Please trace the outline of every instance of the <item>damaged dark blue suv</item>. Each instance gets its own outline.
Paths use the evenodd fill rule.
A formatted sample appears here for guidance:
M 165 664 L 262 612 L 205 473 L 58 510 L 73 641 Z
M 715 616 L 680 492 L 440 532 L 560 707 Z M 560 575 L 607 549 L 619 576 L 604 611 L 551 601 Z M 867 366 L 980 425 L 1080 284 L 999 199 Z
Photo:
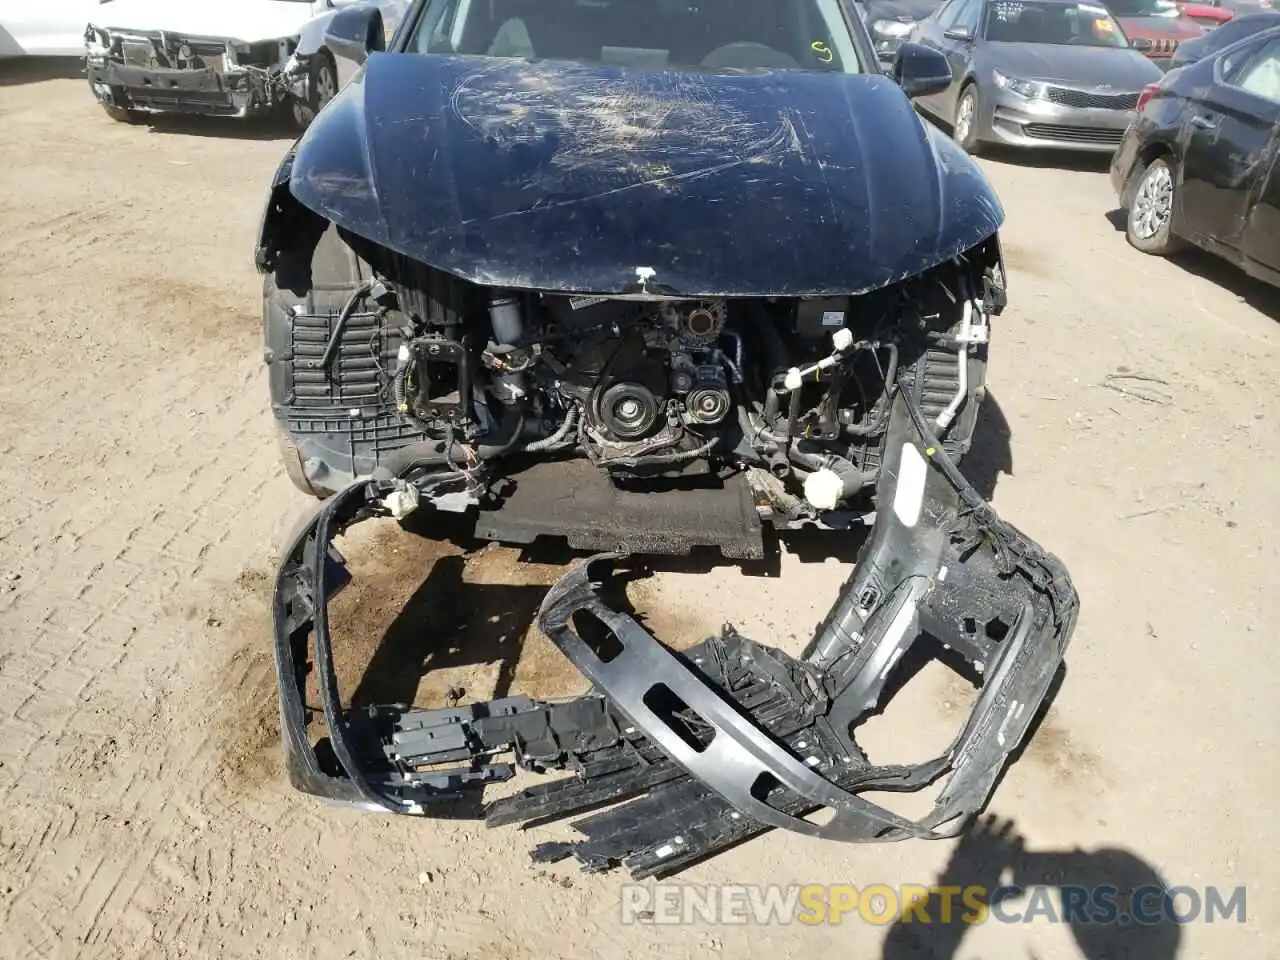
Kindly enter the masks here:
M 997 233 L 1004 211 L 977 165 L 915 114 L 909 98 L 945 88 L 951 75 L 942 55 L 907 42 L 885 77 L 863 23 L 845 0 L 422 0 L 383 51 L 377 10 L 355 6 L 334 17 L 326 46 L 364 65 L 291 150 L 275 176 L 258 243 L 271 395 L 289 478 L 323 502 L 301 527 L 278 573 L 275 598 L 276 659 L 288 770 L 296 787 L 331 799 L 403 813 L 447 815 L 452 802 L 522 769 L 576 773 L 481 807 L 490 824 L 554 818 L 609 802 L 623 804 L 579 823 L 584 841 L 538 848 L 544 859 L 575 855 L 593 868 L 625 863 L 636 876 L 669 872 L 771 826 L 852 842 L 954 835 L 985 801 L 1008 755 L 1020 744 L 1060 664 L 1077 616 L 1077 596 L 1061 563 L 998 517 L 958 470 L 983 402 L 988 343 L 1007 296 Z M 336 684 L 326 602 L 348 577 L 332 539 L 362 518 L 413 514 L 419 531 L 461 514 L 479 538 L 521 544 L 549 536 L 596 555 L 552 586 L 539 612 L 539 626 L 593 685 L 591 694 L 557 704 L 522 698 L 431 708 L 400 704 L 350 709 Z M 872 524 L 854 574 L 800 660 L 726 630 L 677 656 L 620 607 L 614 589 L 628 556 L 716 548 L 729 559 L 764 556 L 768 531 L 810 526 L 846 538 Z M 903 652 L 928 637 L 953 652 L 981 689 L 973 713 L 946 754 L 921 765 L 874 765 L 854 741 L 853 728 L 882 705 Z M 933 813 L 914 822 L 859 797 L 866 790 L 916 790 L 943 781 Z

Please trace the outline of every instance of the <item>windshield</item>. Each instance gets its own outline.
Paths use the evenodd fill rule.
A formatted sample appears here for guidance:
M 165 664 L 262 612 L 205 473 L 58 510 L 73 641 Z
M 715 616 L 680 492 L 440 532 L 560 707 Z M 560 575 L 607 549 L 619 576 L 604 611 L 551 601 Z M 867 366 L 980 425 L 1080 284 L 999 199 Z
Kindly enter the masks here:
M 1154 17 L 1175 18 L 1179 17 L 1179 10 L 1174 0 L 1113 0 L 1106 5 L 1116 16 L 1125 17 Z
M 424 53 L 441 53 L 558 60 L 659 70 L 671 68 L 721 72 L 767 68 L 862 73 L 856 47 L 837 0 L 432 0 L 416 26 L 404 49 Z
M 1129 42 L 1105 6 L 1083 3 L 1079 4 L 1017 0 L 997 0 L 987 7 L 984 36 L 989 41 L 1019 43 L 1056 44 L 1102 47 L 1127 47 Z

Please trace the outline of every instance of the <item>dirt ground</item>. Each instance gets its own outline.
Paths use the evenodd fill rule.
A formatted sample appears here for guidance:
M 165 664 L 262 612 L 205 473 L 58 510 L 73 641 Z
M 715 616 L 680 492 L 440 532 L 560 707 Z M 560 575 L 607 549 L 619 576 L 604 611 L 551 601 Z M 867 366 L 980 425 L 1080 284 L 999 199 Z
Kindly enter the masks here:
M 536 841 L 570 837 L 568 826 L 487 831 L 474 823 L 381 817 L 318 806 L 281 782 L 265 598 L 279 548 L 308 501 L 290 487 L 277 465 L 259 345 L 259 283 L 250 256 L 268 179 L 289 138 L 268 128 L 209 124 L 120 125 L 101 114 L 81 81 L 0 67 L 0 738 L 0 955 L 7 957 L 700 957 L 1280 957 L 1277 779 L 1277 545 L 1280 540 L 1280 296 L 1201 255 L 1170 263 L 1133 252 L 1107 215 L 1115 206 L 1103 163 L 1011 158 L 982 161 L 1006 206 L 1011 305 L 994 332 L 990 402 L 969 471 L 991 486 L 999 511 L 1066 560 L 1084 601 L 1063 688 L 1039 733 L 991 803 L 1021 839 L 852 847 L 771 833 L 681 875 L 681 883 L 819 883 L 1138 883 L 1247 886 L 1248 922 L 1083 930 L 1043 922 L 905 930 L 851 920 L 824 926 L 622 926 L 618 916 L 624 874 L 584 875 L 573 865 L 533 866 L 526 852 Z M 524 633 L 542 589 L 562 568 L 522 563 L 515 550 L 426 545 L 393 528 L 369 527 L 344 545 L 360 584 L 343 598 L 339 619 L 355 632 L 342 673 L 359 697 L 405 684 L 404 657 L 437 669 L 419 695 L 432 700 L 451 682 L 480 697 L 494 688 L 568 694 L 582 682 L 544 641 Z M 636 596 L 665 640 L 693 641 L 730 615 L 745 632 L 797 652 L 849 570 L 848 558 L 785 554 L 780 578 L 732 568 L 662 573 Z M 922 758 L 955 723 L 962 692 L 945 672 L 926 673 L 868 734 L 903 760 Z M 423 620 L 467 642 L 434 643 L 422 631 Z

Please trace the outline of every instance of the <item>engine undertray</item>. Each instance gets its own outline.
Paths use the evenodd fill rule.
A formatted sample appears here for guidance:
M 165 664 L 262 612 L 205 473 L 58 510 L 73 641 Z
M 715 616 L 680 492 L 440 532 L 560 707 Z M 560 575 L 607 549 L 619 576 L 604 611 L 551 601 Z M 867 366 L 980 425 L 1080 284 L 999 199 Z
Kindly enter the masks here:
M 716 547 L 729 559 L 762 559 L 765 555 L 763 530 L 745 474 L 738 473 L 721 480 L 714 478 L 692 478 L 678 487 L 640 491 L 616 487 L 606 473 L 584 459 L 538 462 L 509 477 L 513 489 L 496 504 L 480 507 L 474 534 L 483 539 L 528 545 L 540 537 L 565 538 L 571 549 L 641 554 L 686 555 L 695 547 Z

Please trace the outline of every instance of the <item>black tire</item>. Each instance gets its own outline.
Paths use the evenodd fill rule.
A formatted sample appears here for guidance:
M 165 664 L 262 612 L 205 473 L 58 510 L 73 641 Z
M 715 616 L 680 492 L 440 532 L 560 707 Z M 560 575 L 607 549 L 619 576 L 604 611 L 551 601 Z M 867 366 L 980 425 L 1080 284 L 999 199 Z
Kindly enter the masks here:
M 299 131 L 305 131 L 323 106 L 336 94 L 338 86 L 336 65 L 333 56 L 323 47 L 309 58 L 306 101 L 294 97 L 289 102 L 293 121 Z
M 1165 158 L 1156 158 L 1134 171 L 1124 193 L 1128 198 L 1125 227 L 1126 240 L 1136 249 L 1153 256 L 1169 256 L 1183 248 L 1184 242 L 1171 231 L 1174 210 L 1176 205 L 1176 173 Z
M 111 93 L 112 101 L 102 103 L 104 112 L 114 121 L 129 124 L 136 124 L 143 121 L 145 115 L 140 111 L 131 109 L 123 104 L 128 102 L 125 96 L 123 88 L 117 87 L 111 87 Z
M 323 499 L 375 470 L 382 454 L 421 437 L 396 412 L 390 397 L 389 379 L 399 342 L 394 319 L 381 319 L 363 304 L 353 313 L 344 330 L 341 348 L 330 370 L 322 372 L 312 364 L 322 353 L 340 313 L 355 290 L 369 278 L 369 271 L 331 227 L 322 235 L 312 258 L 311 287 L 301 295 L 280 288 L 273 273 L 264 278 L 263 295 L 264 353 L 268 368 L 272 407 L 281 435 L 278 442 L 282 466 L 293 485 L 306 494 Z
M 953 138 L 970 155 L 979 156 L 984 146 L 976 136 L 977 121 L 981 111 L 981 101 L 977 85 L 971 82 L 964 87 L 959 95 L 953 120 Z M 966 102 L 969 101 L 969 122 L 963 131 L 959 127 Z

